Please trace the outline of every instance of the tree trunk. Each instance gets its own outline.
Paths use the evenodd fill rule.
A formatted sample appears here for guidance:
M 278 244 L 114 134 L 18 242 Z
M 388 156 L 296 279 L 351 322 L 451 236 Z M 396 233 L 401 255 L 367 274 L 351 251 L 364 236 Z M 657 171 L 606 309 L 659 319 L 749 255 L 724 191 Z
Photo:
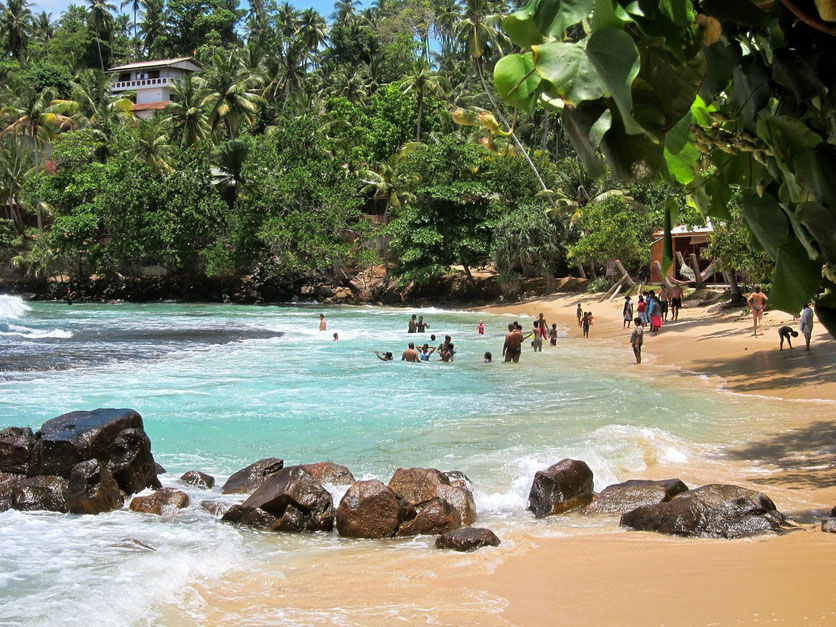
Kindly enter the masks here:
M 548 138 L 549 132 L 549 113 L 546 109 L 544 112 L 543 131 L 541 142 L 541 148 L 544 159 L 547 153 Z
M 586 273 L 581 263 L 577 263 L 577 270 L 578 268 L 580 278 L 585 279 L 587 278 Z
M 468 283 L 472 284 L 471 285 L 475 284 L 475 281 L 470 269 L 468 265 L 467 264 L 463 264 L 463 268 L 465 272 L 467 279 Z
M 689 263 L 691 268 L 695 274 L 695 285 L 697 289 L 701 289 L 705 288 L 705 283 L 702 278 L 698 262 L 695 254 L 689 254 Z
M 416 129 L 416 142 L 420 142 L 421 138 L 421 127 L 423 108 L 423 87 L 419 87 L 417 96 L 418 100 L 417 120 Z
M 729 284 L 731 297 L 731 302 L 734 304 L 742 303 L 744 300 L 738 284 L 736 280 L 735 271 L 730 271 L 728 272 L 723 272 L 724 277 Z
M 102 72 L 104 73 L 105 72 L 102 55 L 101 50 L 99 32 L 97 27 L 96 32 L 96 39 L 98 54 L 100 60 L 100 64 Z
M 37 220 L 37 224 L 39 232 L 43 232 L 41 207 L 39 199 L 36 196 L 35 200 Z M 35 168 L 35 173 L 37 174 L 39 167 L 39 156 L 38 143 L 37 136 L 34 136 L 34 146 Z

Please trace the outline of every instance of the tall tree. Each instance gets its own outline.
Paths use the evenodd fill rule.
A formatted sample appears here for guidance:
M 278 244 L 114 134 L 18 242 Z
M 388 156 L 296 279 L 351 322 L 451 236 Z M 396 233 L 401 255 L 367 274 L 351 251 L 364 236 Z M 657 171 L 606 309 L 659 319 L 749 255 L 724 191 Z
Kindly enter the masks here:
M 120 6 L 121 10 L 130 5 L 133 15 L 133 20 L 134 40 L 138 40 L 137 30 L 138 26 L 137 16 L 140 10 L 145 7 L 145 3 L 141 0 L 122 0 Z
M 238 136 L 242 122 L 253 124 L 258 107 L 263 100 L 255 91 L 258 85 L 259 79 L 245 72 L 242 64 L 233 50 L 226 53 L 219 53 L 214 56 L 210 65 L 203 75 L 195 79 L 204 93 L 202 103 L 208 110 L 208 123 L 214 135 L 218 136 L 221 129 L 225 129 L 228 138 L 233 139 Z
M 417 99 L 417 105 L 416 142 L 421 142 L 421 125 L 423 114 L 425 93 L 429 92 L 437 94 L 442 93 L 443 79 L 433 71 L 429 63 L 422 57 L 414 61 L 412 73 L 404 77 L 401 83 L 401 87 L 404 92 L 414 91 Z
M 102 35 L 108 31 L 113 19 L 113 13 L 116 7 L 105 0 L 87 0 L 88 8 L 88 19 L 94 30 L 96 37 L 97 48 L 102 72 L 106 71 L 105 70 L 101 48 Z
M 0 34 L 5 40 L 6 50 L 13 55 L 16 59 L 20 59 L 28 44 L 32 28 L 33 15 L 28 0 L 10 0 L 0 14 Z
M 50 58 L 50 50 L 49 45 L 55 34 L 56 23 L 51 18 L 53 14 L 43 11 L 35 17 L 33 24 L 33 32 L 38 41 L 44 45 L 46 57 Z
M 299 17 L 299 25 L 297 29 L 296 34 L 305 45 L 305 65 L 307 66 L 311 53 L 315 53 L 318 49 L 327 40 L 327 25 L 325 19 L 314 9 L 309 8 L 302 11 Z
M 174 93 L 176 97 L 172 103 L 166 108 L 169 118 L 175 128 L 179 129 L 181 145 L 189 146 L 206 137 L 208 127 L 207 116 L 203 102 L 204 94 L 199 90 L 198 81 L 190 75 L 186 75 L 183 80 L 174 83 Z

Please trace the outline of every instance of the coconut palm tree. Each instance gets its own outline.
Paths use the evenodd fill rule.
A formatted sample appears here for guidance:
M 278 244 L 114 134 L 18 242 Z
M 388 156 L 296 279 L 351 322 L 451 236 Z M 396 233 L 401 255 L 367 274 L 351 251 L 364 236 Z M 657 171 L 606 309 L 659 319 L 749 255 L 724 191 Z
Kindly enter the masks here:
M 217 53 L 212 59 L 210 66 L 203 75 L 195 79 L 203 94 L 202 106 L 208 108 L 208 122 L 213 134 L 217 136 L 223 127 L 226 131 L 227 138 L 232 139 L 238 136 L 242 122 L 253 124 L 259 105 L 265 101 L 255 91 L 260 81 L 258 77 L 247 73 L 233 50 L 226 53 Z
M 284 49 L 289 45 L 299 26 L 299 18 L 297 10 L 288 2 L 284 2 L 278 9 L 274 18 L 277 31 L 281 38 Z
M 46 58 L 49 58 L 50 54 L 49 45 L 50 41 L 54 38 L 55 34 L 56 22 L 51 20 L 52 14 L 43 11 L 33 20 L 33 32 L 38 41 L 44 45 Z
M 315 53 L 318 49 L 327 39 L 327 25 L 324 18 L 314 9 L 308 8 L 301 12 L 299 16 L 299 25 L 295 34 L 305 45 L 306 50 L 305 59 L 305 65 L 308 65 L 309 58 L 311 53 Z
M 337 0 L 334 4 L 334 12 L 331 17 L 334 19 L 336 24 L 343 26 L 355 16 L 357 7 L 361 6 L 361 2 L 357 0 Z
M 138 42 L 137 30 L 138 26 L 137 17 L 139 12 L 145 5 L 143 0 L 121 0 L 120 9 L 124 9 L 125 7 L 130 6 L 133 14 L 133 22 L 132 22 L 134 33 L 134 40 Z
M 139 13 L 141 21 L 139 26 L 145 55 L 149 55 L 154 48 L 158 38 L 164 33 L 164 0 L 144 0 L 142 4 L 145 10 Z
M 411 73 L 404 77 L 401 82 L 401 90 L 405 93 L 415 90 L 417 101 L 416 143 L 421 141 L 421 125 L 423 113 L 424 101 L 425 92 L 439 94 L 443 92 L 443 79 L 433 71 L 429 63 L 422 57 L 414 61 Z
M 204 95 L 200 90 L 197 83 L 191 75 L 187 74 L 182 81 L 174 82 L 174 92 L 177 98 L 165 109 L 174 127 L 180 129 L 181 145 L 189 146 L 205 138 L 208 130 L 207 116 L 203 101 Z
M 102 72 L 105 71 L 101 49 L 101 37 L 109 28 L 113 19 L 112 13 L 116 9 L 115 5 L 109 3 L 105 0 L 87 0 L 88 8 L 88 22 L 93 26 L 96 37 L 97 48 Z
M 222 188 L 224 197 L 232 209 L 244 179 L 242 174 L 245 162 L 250 149 L 250 143 L 236 138 L 221 144 L 216 151 L 216 161 L 222 174 L 217 180 L 217 184 Z
M 134 130 L 132 140 L 132 148 L 133 156 L 132 161 L 146 165 L 155 172 L 160 173 L 173 171 L 172 164 L 175 147 L 169 143 L 169 135 L 160 126 L 158 120 L 140 121 Z
M 13 136 L 8 136 L 0 139 L 0 202 L 6 210 L 6 214 L 13 222 L 18 233 L 22 234 L 24 230 L 24 225 L 21 213 L 20 194 L 23 187 L 24 181 L 31 164 L 28 158 L 28 154 L 20 139 Z
M 7 4 L 0 14 L 0 37 L 5 39 L 6 48 L 16 59 L 20 59 L 26 48 L 31 34 L 33 17 L 28 0 L 9 0 Z

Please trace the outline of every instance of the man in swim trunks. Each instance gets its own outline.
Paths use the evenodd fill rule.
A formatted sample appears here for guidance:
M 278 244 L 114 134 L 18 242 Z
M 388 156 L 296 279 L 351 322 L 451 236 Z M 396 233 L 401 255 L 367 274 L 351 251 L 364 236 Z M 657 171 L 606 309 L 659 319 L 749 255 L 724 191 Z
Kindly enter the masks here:
M 503 347 L 502 353 L 506 363 L 513 361 L 515 364 L 519 362 L 521 351 L 521 346 L 523 339 L 523 335 L 516 322 L 508 325 L 509 332 L 507 333 Z
M 409 322 L 408 327 L 408 333 L 415 333 L 417 329 L 417 324 L 416 320 L 417 316 L 413 314 Z
M 421 333 L 425 332 L 425 329 L 429 328 L 430 325 L 424 321 L 422 314 L 421 317 L 420 315 L 416 324 L 417 332 Z
M 325 331 L 326 329 L 326 322 L 324 314 L 319 314 L 319 320 L 320 318 L 319 325 L 319 331 Z
M 533 322 L 532 337 L 533 335 L 532 345 L 534 352 L 542 352 L 543 341 L 538 319 Z
M 415 363 L 420 363 L 420 357 L 418 353 L 415 349 L 414 343 L 410 342 L 408 346 L 408 349 L 403 352 L 402 357 L 402 361 L 405 361 Z
M 791 326 L 784 325 L 778 329 L 778 332 L 780 340 L 780 350 L 783 350 L 783 345 L 785 338 L 791 350 L 792 348 L 791 337 L 798 337 L 798 332 L 794 331 Z
M 678 320 L 679 313 L 682 305 L 683 290 L 680 284 L 674 284 L 670 292 L 670 298 L 671 320 Z
M 763 311 L 768 298 L 761 290 L 760 286 L 756 285 L 754 288 L 754 292 L 747 298 L 747 302 L 751 308 L 753 314 L 754 332 L 754 336 L 757 337 L 758 333 L 758 322 L 760 321 L 761 334 L 763 334 Z
M 547 323 L 544 317 L 544 313 L 540 313 L 538 319 L 540 334 L 543 340 L 548 339 L 548 330 Z

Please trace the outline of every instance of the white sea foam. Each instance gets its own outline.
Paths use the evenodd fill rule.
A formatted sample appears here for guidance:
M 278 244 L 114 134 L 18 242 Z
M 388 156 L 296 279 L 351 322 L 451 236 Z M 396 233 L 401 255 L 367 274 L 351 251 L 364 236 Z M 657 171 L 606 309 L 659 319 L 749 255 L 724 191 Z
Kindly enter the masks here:
M 45 330 L 37 330 L 12 324 L 8 324 L 8 331 L 0 331 L 0 335 L 7 336 L 16 336 L 28 339 L 43 339 L 47 338 L 68 339 L 73 337 L 73 332 L 59 329 Z
M 0 319 L 17 319 L 23 317 L 26 312 L 30 311 L 30 307 L 19 297 L 5 294 L 0 294 Z

